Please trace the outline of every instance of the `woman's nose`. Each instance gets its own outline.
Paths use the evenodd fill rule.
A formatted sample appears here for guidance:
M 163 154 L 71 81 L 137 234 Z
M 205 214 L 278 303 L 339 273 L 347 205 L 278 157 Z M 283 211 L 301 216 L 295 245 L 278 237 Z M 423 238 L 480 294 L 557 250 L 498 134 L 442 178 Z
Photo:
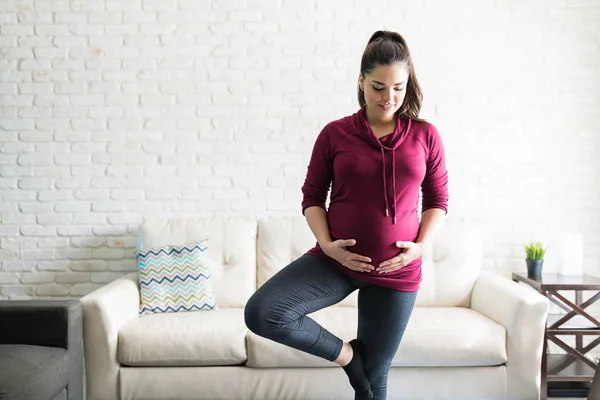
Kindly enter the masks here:
M 385 101 L 388 102 L 393 98 L 393 93 L 389 92 L 390 91 L 385 91 L 383 96 Z

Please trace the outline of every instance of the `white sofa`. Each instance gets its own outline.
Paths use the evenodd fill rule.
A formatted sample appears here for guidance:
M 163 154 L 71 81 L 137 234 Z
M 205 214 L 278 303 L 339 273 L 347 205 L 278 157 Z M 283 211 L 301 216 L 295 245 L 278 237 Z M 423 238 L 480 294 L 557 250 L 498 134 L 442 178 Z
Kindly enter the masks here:
M 255 220 L 241 217 L 186 218 L 145 222 L 140 228 L 140 237 L 144 247 L 186 243 L 203 238 L 210 238 L 209 253 L 215 262 L 213 281 L 219 310 L 138 316 L 140 299 L 137 272 L 131 273 L 83 297 L 87 399 L 161 399 L 336 400 L 354 398 L 351 388 L 341 368 L 336 365 L 256 336 L 245 328 L 242 308 L 254 290 L 280 269 L 314 245 L 315 241 L 303 217 L 280 216 Z M 462 221 L 449 219 L 424 255 L 422 287 L 418 295 L 417 304 L 389 374 L 388 399 L 469 400 L 530 400 L 539 398 L 542 343 L 549 304 L 547 299 L 531 289 L 495 274 L 481 271 L 481 243 L 478 230 Z M 356 292 L 337 305 L 311 315 L 340 338 L 351 340 L 357 333 Z

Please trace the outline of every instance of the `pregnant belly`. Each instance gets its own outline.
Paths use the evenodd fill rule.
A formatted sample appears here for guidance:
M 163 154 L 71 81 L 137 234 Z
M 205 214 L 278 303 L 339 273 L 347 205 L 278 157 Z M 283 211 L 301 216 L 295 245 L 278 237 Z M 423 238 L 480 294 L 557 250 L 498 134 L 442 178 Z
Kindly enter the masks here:
M 356 239 L 356 245 L 348 247 L 348 251 L 372 258 L 372 264 L 376 267 L 382 262 L 397 255 L 401 251 L 396 245 L 396 241 L 416 241 L 419 225 L 418 217 L 416 216 L 398 218 L 396 224 L 392 224 L 392 218 L 386 217 L 381 213 L 369 213 L 364 211 L 352 213 L 345 210 L 331 208 L 328 213 L 328 221 L 332 240 L 345 239 Z

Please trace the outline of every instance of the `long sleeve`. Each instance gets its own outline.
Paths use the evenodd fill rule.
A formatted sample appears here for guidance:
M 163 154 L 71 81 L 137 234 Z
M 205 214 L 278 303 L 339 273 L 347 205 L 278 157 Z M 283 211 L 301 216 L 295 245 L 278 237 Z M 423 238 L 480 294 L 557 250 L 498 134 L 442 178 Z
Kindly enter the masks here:
M 448 214 L 448 201 L 449 197 L 448 188 L 448 173 L 446 167 L 444 147 L 440 134 L 434 126 L 430 125 L 427 145 L 429 152 L 426 164 L 426 174 L 421 186 L 423 195 L 422 204 L 422 211 L 433 208 L 438 208 L 443 210 Z
M 326 210 L 325 205 L 328 193 L 333 177 L 333 162 L 331 149 L 327 127 L 325 127 L 318 136 L 313 147 L 311 158 L 308 166 L 305 181 L 302 187 L 303 198 L 302 205 L 302 213 L 304 214 L 306 208 L 313 206 L 318 206 Z

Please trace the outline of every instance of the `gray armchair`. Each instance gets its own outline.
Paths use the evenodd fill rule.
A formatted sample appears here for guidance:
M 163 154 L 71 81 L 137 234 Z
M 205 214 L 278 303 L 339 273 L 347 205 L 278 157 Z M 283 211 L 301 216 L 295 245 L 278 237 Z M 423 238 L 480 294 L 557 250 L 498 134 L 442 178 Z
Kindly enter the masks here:
M 82 333 L 82 303 L 78 300 L 59 300 L 55 301 L 23 300 L 21 301 L 0 301 L 0 400 L 7 400 L 64 400 L 83 400 L 83 356 Z

